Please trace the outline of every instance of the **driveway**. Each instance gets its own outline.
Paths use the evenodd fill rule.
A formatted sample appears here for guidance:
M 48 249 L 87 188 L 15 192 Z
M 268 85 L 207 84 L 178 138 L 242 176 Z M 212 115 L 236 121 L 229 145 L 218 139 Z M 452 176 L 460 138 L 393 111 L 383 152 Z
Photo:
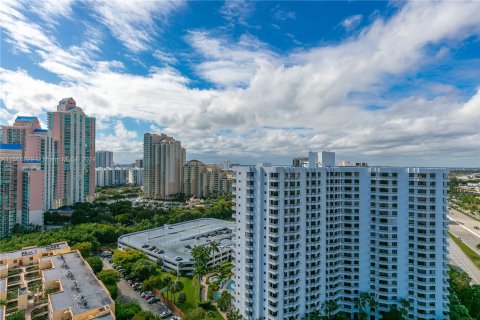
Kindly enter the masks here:
M 119 296 L 121 300 L 126 301 L 124 300 L 132 301 L 140 305 L 140 307 L 144 310 L 150 311 L 154 314 L 158 316 L 164 312 L 168 310 L 168 309 L 163 303 L 159 302 L 160 303 L 149 304 L 140 296 L 140 292 L 135 291 L 128 283 L 125 279 L 121 279 L 117 284 L 119 291 Z M 111 263 L 108 263 L 107 259 L 102 259 L 103 263 L 104 269 L 112 269 Z M 164 319 L 173 319 L 173 314 L 172 316 Z
M 123 299 L 133 301 L 141 306 L 141 309 L 151 311 L 153 314 L 158 315 L 162 314 L 165 311 L 169 309 L 161 302 L 152 304 L 148 304 L 144 299 L 140 297 L 139 292 L 135 291 L 128 283 L 126 280 L 122 279 L 117 283 L 119 291 L 119 296 Z M 173 317 L 165 318 L 170 320 Z

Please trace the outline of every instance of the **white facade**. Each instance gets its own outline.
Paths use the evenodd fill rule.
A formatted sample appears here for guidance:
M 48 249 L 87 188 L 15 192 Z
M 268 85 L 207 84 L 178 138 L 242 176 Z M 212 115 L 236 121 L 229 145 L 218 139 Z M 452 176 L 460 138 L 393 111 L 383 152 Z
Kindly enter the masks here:
M 336 312 L 345 312 L 352 318 L 356 311 L 355 300 L 363 292 L 372 293 L 379 304 L 372 316 L 379 320 L 381 312 L 389 311 L 391 305 L 397 305 L 402 298 L 410 301 L 409 319 L 448 319 L 447 246 L 447 192 L 448 170 L 432 168 L 356 167 L 336 167 L 331 153 L 322 155 L 321 163 L 328 164 L 320 167 L 315 163 L 318 156 L 310 155 L 309 167 L 273 166 L 268 164 L 236 167 L 235 197 L 237 223 L 235 257 L 235 305 L 243 314 L 245 319 L 296 319 L 320 309 L 326 301 L 335 300 L 340 308 Z
M 128 183 L 129 169 L 127 168 L 95 168 L 95 182 L 97 187 L 102 187 L 119 186 L 124 185 Z
M 128 171 L 128 183 L 131 184 L 138 186 L 142 186 L 143 184 L 143 179 L 144 169 L 142 168 L 137 167 L 135 168 L 129 168 Z

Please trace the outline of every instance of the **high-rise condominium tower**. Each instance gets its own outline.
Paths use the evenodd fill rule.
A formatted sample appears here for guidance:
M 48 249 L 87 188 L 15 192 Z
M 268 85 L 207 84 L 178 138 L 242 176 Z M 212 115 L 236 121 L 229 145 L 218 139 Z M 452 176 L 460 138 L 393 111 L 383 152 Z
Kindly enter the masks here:
M 17 224 L 27 227 L 31 225 L 43 225 L 43 213 L 45 209 L 44 184 L 45 164 L 44 160 L 46 147 L 48 141 L 47 130 L 41 129 L 38 118 L 21 116 L 16 118 L 14 124 L 10 126 L 5 125 L 0 127 L 0 238 L 10 235 L 12 227 Z
M 216 192 L 220 193 L 232 191 L 233 171 L 225 170 L 216 165 L 205 164 L 197 160 L 192 160 L 187 162 L 183 168 L 183 193 L 188 196 L 196 196 L 202 198 L 206 197 Z
M 113 152 L 109 151 L 96 151 L 95 154 L 95 167 L 98 168 L 112 168 L 114 167 L 113 160 Z
M 181 147 L 181 142 L 164 134 L 159 135 L 157 134 L 146 133 L 144 136 L 144 192 L 146 197 L 156 199 L 168 199 L 173 198 L 182 191 L 182 183 L 183 165 L 185 164 L 186 154 L 185 149 Z
M 319 163 L 317 153 L 311 153 L 308 162 L 304 167 L 261 165 L 235 167 L 236 181 L 234 188 L 236 199 L 237 244 L 235 250 L 235 305 L 247 319 L 299 319 L 303 316 L 319 310 L 327 301 L 335 301 L 338 306 L 337 312 L 345 312 L 351 320 L 358 311 L 356 299 L 367 294 L 379 304 L 371 310 L 366 303 L 365 311 L 375 318 L 395 305 L 408 302 L 408 318 L 417 320 L 448 319 L 447 244 L 447 195 L 448 169 L 430 168 L 360 167 L 335 166 L 334 153 L 323 153 Z
M 76 101 L 72 98 L 65 98 L 60 101 L 57 107 L 57 111 L 48 113 L 48 129 L 53 141 L 48 153 L 52 161 L 49 161 L 50 167 L 49 169 L 53 174 L 49 176 L 46 189 L 53 191 L 49 198 L 50 203 L 48 203 L 48 208 L 57 208 L 64 205 L 72 205 L 76 202 L 81 202 L 93 200 L 95 185 L 95 164 L 94 160 L 95 150 L 95 118 L 86 116 L 82 109 L 76 106 Z

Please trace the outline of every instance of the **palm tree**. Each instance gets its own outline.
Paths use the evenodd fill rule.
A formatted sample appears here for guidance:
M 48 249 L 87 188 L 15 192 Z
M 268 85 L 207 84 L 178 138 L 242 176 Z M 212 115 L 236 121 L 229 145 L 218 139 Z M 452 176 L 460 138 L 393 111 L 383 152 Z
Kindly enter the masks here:
M 167 289 L 170 292 L 174 299 L 175 299 L 174 283 L 172 280 L 171 282 L 169 282 Z
M 216 253 L 220 253 L 220 248 L 217 242 L 216 241 L 212 241 L 209 246 L 209 252 L 212 253 L 213 253 L 213 259 L 214 261 L 216 257 Z
M 164 281 L 164 286 L 166 287 L 164 287 L 166 290 L 167 296 L 167 300 L 168 298 L 168 292 L 170 288 L 171 280 L 171 278 L 170 277 L 166 277 L 162 280 Z
M 180 281 L 176 281 L 172 283 L 172 292 L 174 296 L 174 303 L 176 303 L 176 298 L 175 294 L 182 291 L 184 287 L 184 286 L 183 282 Z
M 371 317 L 371 313 L 373 312 L 374 313 L 378 305 L 378 303 L 376 299 L 375 300 L 375 296 L 373 293 L 369 293 L 367 297 L 368 309 L 368 319 L 372 318 Z
M 363 320 L 370 319 L 372 311 L 375 312 L 375 310 L 378 304 L 373 293 L 364 292 L 360 292 L 359 297 L 355 299 L 355 305 L 358 310 L 358 319 Z
M 227 312 L 226 317 L 227 315 L 227 320 L 242 320 L 243 318 L 243 317 L 238 310 L 232 308 Z
M 201 301 L 201 278 L 203 275 L 205 271 L 202 266 L 195 264 L 194 267 L 193 272 L 193 276 L 196 277 L 197 277 L 197 282 L 200 288 L 199 293 L 199 297 Z
M 400 299 L 399 302 L 400 306 L 399 311 L 401 312 L 403 319 L 407 319 L 408 318 L 408 314 L 410 306 L 410 303 L 408 299 L 404 298 Z
M 323 316 L 323 319 L 328 320 L 330 320 L 334 319 L 335 313 L 338 308 L 338 304 L 333 300 L 329 300 L 324 303 L 323 303 L 321 308 Z

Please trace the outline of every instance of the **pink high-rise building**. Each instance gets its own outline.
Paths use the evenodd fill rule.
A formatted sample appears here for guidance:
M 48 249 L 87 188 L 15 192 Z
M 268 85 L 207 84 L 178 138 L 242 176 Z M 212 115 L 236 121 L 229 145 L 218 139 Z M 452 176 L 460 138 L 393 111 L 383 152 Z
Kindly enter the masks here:
M 61 99 L 56 112 L 48 112 L 48 130 L 41 128 L 39 120 L 35 117 L 18 116 L 12 125 L 6 125 L 0 126 L 0 238 L 10 235 L 13 227 L 17 224 L 26 227 L 33 225 L 43 225 L 43 213 L 48 210 L 67 205 L 72 205 L 77 202 L 91 201 L 94 195 L 95 181 L 95 119 L 85 115 L 72 98 Z
M 45 148 L 47 140 L 47 130 L 41 129 L 39 121 L 36 117 L 17 117 L 13 125 L 0 127 L 0 182 L 1 186 L 0 205 L 0 238 L 7 236 L 11 233 L 12 228 L 17 224 L 27 227 L 31 225 L 43 225 L 43 213 L 45 209 L 44 184 L 45 166 L 42 160 L 45 155 Z

